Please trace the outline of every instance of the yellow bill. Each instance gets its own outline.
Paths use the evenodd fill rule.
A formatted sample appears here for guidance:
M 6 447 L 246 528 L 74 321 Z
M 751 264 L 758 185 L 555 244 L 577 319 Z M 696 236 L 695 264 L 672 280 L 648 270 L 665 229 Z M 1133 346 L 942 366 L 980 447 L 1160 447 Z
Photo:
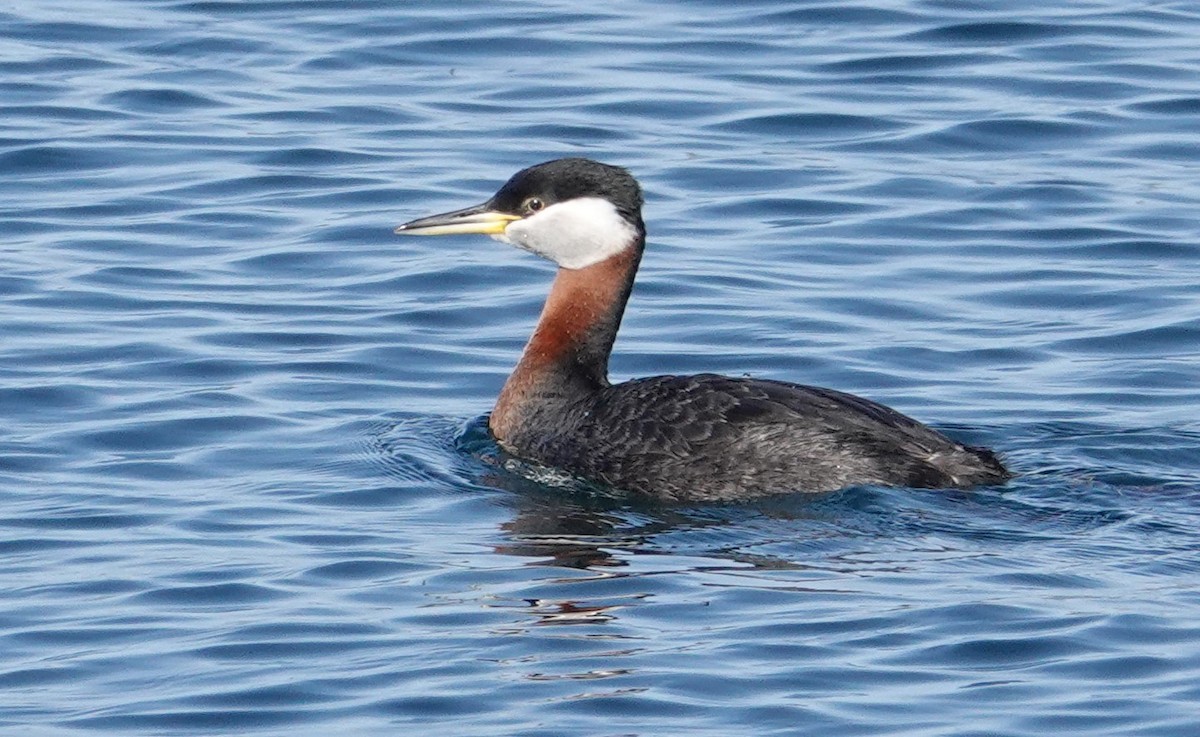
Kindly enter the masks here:
M 490 209 L 490 202 L 459 210 L 420 218 L 398 226 L 394 232 L 403 235 L 441 235 L 464 234 L 483 234 L 488 235 L 503 234 L 507 226 L 513 221 L 520 220 L 521 216 Z

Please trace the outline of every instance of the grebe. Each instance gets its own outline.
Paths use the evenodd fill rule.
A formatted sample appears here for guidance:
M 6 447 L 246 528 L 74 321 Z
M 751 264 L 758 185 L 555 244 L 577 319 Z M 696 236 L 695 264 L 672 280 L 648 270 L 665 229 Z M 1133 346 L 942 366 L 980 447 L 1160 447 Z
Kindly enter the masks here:
M 501 447 L 515 455 L 620 489 L 672 501 L 740 500 L 786 492 L 826 492 L 854 485 L 960 488 L 1001 483 L 1012 477 L 992 451 L 964 445 L 888 407 L 842 392 L 780 381 L 715 375 L 659 376 L 611 384 L 607 377 L 608 360 L 645 245 L 641 189 L 625 169 L 577 157 L 548 161 L 518 172 L 489 200 L 477 206 L 414 220 L 396 228 L 395 233 L 419 235 L 484 234 L 547 258 L 559 267 L 533 336 L 503 388 L 489 419 L 489 429 Z

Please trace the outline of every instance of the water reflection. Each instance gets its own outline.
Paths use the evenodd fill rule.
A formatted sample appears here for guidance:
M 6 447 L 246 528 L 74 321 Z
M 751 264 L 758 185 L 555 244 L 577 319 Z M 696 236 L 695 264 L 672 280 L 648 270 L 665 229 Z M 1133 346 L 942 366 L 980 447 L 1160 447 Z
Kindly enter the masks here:
M 760 500 L 744 505 L 731 504 L 676 508 L 597 488 L 578 481 L 549 486 L 521 474 L 523 463 L 518 461 L 480 476 L 479 483 L 512 492 L 505 505 L 513 510 L 513 517 L 499 526 L 507 541 L 495 547 L 496 552 L 528 559 L 526 565 L 590 570 L 605 576 L 645 576 L 644 566 L 632 571 L 614 570 L 634 567 L 633 563 L 665 555 L 675 558 L 687 568 L 706 571 L 758 569 L 802 569 L 807 567 L 786 557 L 749 550 L 756 545 L 794 538 L 807 523 L 821 523 L 825 515 L 818 498 L 803 497 Z M 747 537 L 747 531 L 757 531 L 763 535 Z
M 1033 472 L 1003 490 L 939 491 L 862 487 L 821 495 L 784 495 L 746 503 L 677 507 L 583 481 L 505 454 L 488 435 L 485 416 L 461 423 L 412 417 L 378 430 L 373 442 L 390 475 L 409 484 L 459 487 L 473 495 L 499 490 L 507 493 L 495 500 L 512 514 L 497 525 L 503 541 L 493 546 L 495 553 L 522 559 L 524 565 L 586 571 L 598 577 L 643 577 L 663 570 L 737 574 L 745 585 L 753 571 L 762 577 L 778 571 L 801 572 L 760 582 L 764 585 L 805 586 L 808 579 L 833 576 L 893 574 L 938 561 L 971 560 L 996 541 L 1012 545 L 1083 533 L 1129 520 L 1129 511 L 1112 507 L 1110 489 L 1086 491 L 1067 476 Z M 600 605 L 564 597 L 556 614 L 580 615 Z
M 586 605 L 570 601 L 554 601 L 530 600 L 529 602 L 538 618 L 537 625 L 562 625 L 603 624 L 616 619 L 616 611 L 627 605 L 623 604 L 601 605 Z

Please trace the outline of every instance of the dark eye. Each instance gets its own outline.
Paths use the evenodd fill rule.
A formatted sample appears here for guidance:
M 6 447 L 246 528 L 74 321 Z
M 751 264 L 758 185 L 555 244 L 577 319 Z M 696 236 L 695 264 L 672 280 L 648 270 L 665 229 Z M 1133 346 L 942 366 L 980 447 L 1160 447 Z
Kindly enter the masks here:
M 544 208 L 544 202 L 539 198 L 533 197 L 526 200 L 524 206 L 525 210 L 531 213 L 538 212 Z

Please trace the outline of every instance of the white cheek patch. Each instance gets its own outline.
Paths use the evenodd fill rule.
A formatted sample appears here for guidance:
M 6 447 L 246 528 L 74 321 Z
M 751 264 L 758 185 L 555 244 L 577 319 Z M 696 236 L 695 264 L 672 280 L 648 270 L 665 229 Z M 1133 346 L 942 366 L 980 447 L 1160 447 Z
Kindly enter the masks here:
M 580 269 L 602 261 L 630 246 L 637 237 L 637 231 L 616 209 L 611 202 L 603 198 L 585 197 L 554 204 L 531 216 L 511 223 L 506 228 L 503 240 L 547 258 L 566 269 Z

